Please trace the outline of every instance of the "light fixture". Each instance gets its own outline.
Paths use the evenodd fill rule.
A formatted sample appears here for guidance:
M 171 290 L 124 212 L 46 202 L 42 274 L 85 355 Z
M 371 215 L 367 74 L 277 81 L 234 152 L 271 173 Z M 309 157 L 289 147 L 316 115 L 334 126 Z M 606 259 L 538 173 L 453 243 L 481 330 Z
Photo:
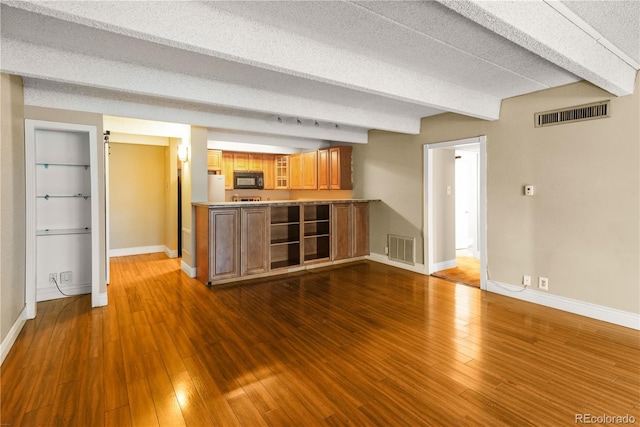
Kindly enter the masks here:
M 279 116 L 277 116 L 277 119 L 278 123 L 282 123 L 282 118 Z
M 319 125 L 318 121 L 315 121 L 315 127 L 319 127 Z
M 299 118 L 296 118 L 298 126 L 299 125 L 303 124 L 302 123 Z
M 335 124 L 335 128 L 338 129 L 340 128 L 338 124 Z
M 188 159 L 189 150 L 189 146 L 184 144 L 180 144 L 177 148 L 178 158 L 181 162 L 186 162 Z

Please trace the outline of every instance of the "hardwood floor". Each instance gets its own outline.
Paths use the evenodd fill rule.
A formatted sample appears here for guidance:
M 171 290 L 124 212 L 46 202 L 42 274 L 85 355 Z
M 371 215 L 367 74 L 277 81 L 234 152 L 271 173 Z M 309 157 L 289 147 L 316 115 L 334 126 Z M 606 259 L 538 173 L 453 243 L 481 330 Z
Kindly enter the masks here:
M 37 318 L 28 322 L 1 368 L 1 425 L 154 426 L 257 426 L 374 425 L 547 426 L 574 425 L 577 414 L 633 417 L 640 424 L 640 332 L 371 262 L 366 262 L 219 287 L 208 288 L 180 272 L 178 263 L 159 254 L 113 259 L 108 306 L 91 310 L 89 295 L 39 303 Z
M 480 287 L 481 283 L 480 274 L 480 259 L 464 256 L 457 256 L 456 259 L 457 263 L 456 267 L 439 271 L 432 273 L 433 276 L 458 283 L 466 284 L 471 286 Z

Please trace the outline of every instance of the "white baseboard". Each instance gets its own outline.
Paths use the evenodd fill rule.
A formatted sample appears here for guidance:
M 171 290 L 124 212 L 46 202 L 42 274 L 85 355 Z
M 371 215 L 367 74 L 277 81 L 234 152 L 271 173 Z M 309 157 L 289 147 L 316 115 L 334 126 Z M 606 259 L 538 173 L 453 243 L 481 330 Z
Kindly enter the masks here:
M 164 252 L 168 258 L 177 258 L 178 256 L 178 251 L 177 249 L 173 250 L 170 249 L 166 246 L 164 246 Z
M 618 325 L 638 330 L 640 330 L 640 314 L 633 313 L 594 304 L 538 291 L 530 289 L 522 290 L 523 286 L 516 286 L 489 280 L 487 282 L 487 291 L 507 296 L 572 313 Z
M 86 284 L 72 285 L 60 285 L 62 291 L 69 296 L 72 296 L 92 293 L 92 287 L 90 283 Z M 37 289 L 37 302 L 45 301 L 62 298 L 65 298 L 66 296 L 60 293 L 56 287 L 52 287 L 54 288 Z
M 418 264 L 412 265 L 390 260 L 387 255 L 384 255 L 375 253 L 371 253 L 366 259 L 388 265 L 411 271 L 417 273 L 421 274 L 425 274 L 425 266 L 422 264 Z
M 0 344 L 0 366 L 4 361 L 5 359 L 26 322 L 27 319 L 26 306 L 21 312 L 11 328 L 5 337 Z
M 183 261 L 181 261 L 181 270 L 191 278 L 195 278 L 196 276 L 196 268 L 190 266 Z
M 112 257 L 126 256 L 146 254 L 154 253 L 165 252 L 166 247 L 163 245 L 152 245 L 154 246 L 132 247 L 128 248 L 112 249 L 109 250 L 109 256 Z
M 96 307 L 107 306 L 108 304 L 108 296 L 107 292 L 103 292 L 105 293 L 100 293 L 96 298 L 92 298 L 92 307 Z
M 457 262 L 456 258 L 451 260 L 443 261 L 438 263 L 434 263 L 433 268 L 433 272 L 435 272 L 443 270 L 452 268 L 457 267 Z

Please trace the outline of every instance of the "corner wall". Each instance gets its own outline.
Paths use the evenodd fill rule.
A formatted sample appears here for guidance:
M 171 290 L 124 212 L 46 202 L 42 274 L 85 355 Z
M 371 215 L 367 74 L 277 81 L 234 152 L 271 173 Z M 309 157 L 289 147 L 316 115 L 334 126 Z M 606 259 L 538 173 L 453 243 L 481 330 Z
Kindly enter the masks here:
M 0 234 L 0 342 L 2 342 L 2 357 L 5 356 L 21 328 L 14 328 L 25 306 L 26 237 L 25 211 L 26 207 L 25 190 L 24 111 L 23 82 L 20 77 L 0 73 Z M 15 336 L 9 336 L 10 332 Z
M 416 137 L 372 130 L 369 144 L 354 147 L 354 170 L 359 171 L 355 178 L 354 197 L 381 198 L 383 203 L 371 205 L 371 251 L 383 255 L 385 234 L 423 233 L 422 144 L 433 143 L 487 135 L 487 252 L 490 280 L 519 286 L 523 274 L 549 278 L 549 292 L 539 291 L 534 287 L 531 292 L 538 292 L 632 313 L 640 313 L 640 152 L 640 96 L 637 77 L 635 94 L 617 98 L 585 81 L 504 100 L 499 120 L 490 122 L 452 114 L 445 114 L 423 119 L 421 133 Z M 610 118 L 538 128 L 533 127 L 534 113 L 600 101 L 611 99 Z M 530 183 L 537 188 L 535 197 L 523 196 L 522 187 Z M 421 252 L 417 260 L 425 259 Z

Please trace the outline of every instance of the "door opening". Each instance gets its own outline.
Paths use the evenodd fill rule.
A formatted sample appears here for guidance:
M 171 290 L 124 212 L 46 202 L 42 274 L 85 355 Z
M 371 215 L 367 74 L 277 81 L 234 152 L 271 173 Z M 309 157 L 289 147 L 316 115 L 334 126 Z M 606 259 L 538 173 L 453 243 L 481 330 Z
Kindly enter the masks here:
M 434 275 L 486 289 L 486 136 L 425 145 L 425 166 L 424 170 L 425 190 L 424 200 L 426 204 L 424 223 L 427 234 L 425 241 L 425 252 L 428 260 L 425 264 L 427 274 Z

